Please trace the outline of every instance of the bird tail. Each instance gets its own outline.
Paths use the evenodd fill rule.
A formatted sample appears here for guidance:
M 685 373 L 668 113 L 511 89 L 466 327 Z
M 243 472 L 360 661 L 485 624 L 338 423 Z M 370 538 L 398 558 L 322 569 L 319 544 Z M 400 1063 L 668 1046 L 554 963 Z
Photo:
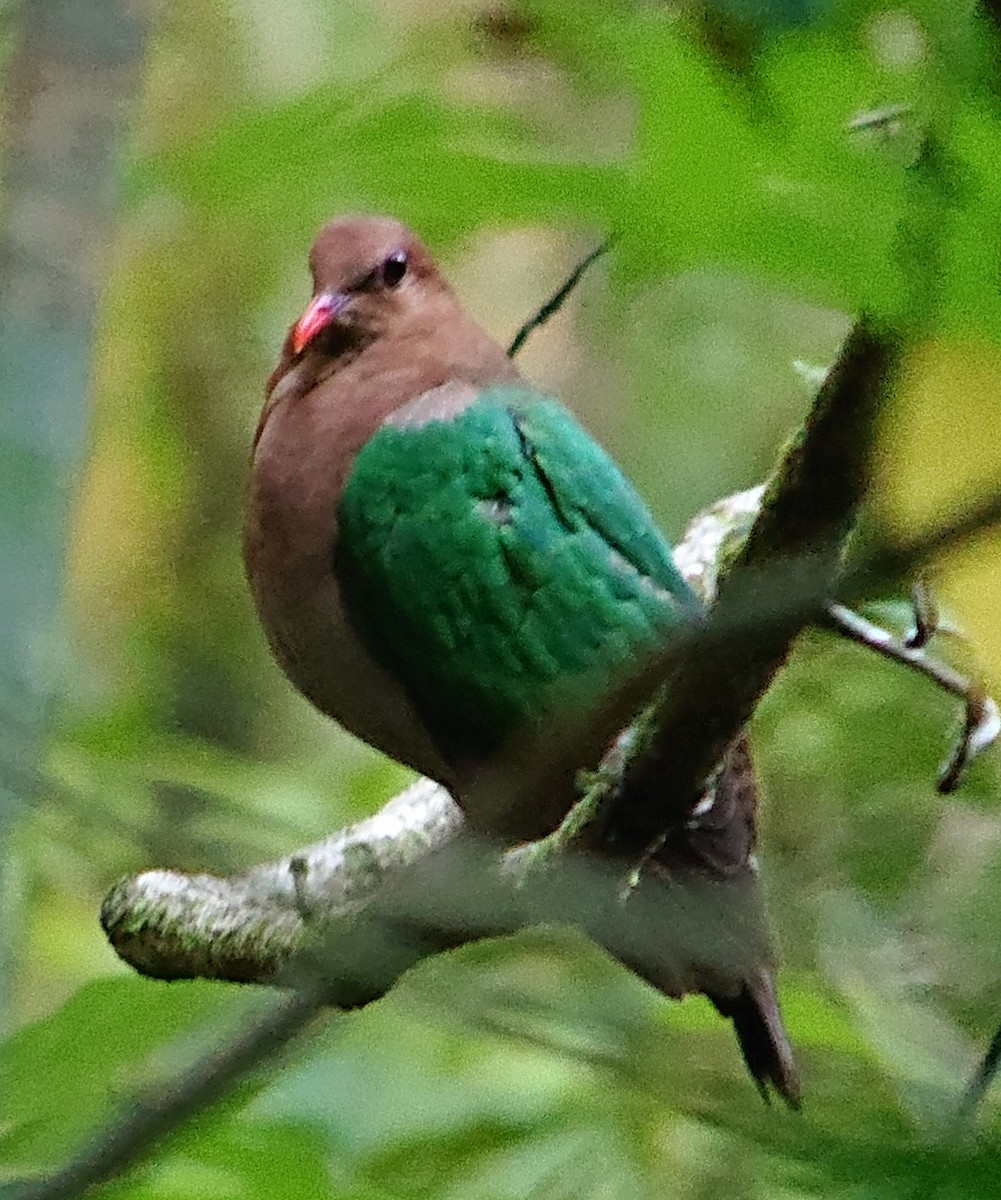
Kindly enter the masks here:
M 764 1099 L 769 1100 L 769 1084 L 775 1089 L 792 1109 L 799 1110 L 801 1103 L 800 1080 L 780 1011 L 773 979 L 770 970 L 762 969 L 746 980 L 740 992 L 734 997 L 709 996 L 720 1014 L 732 1020 L 744 1060 Z

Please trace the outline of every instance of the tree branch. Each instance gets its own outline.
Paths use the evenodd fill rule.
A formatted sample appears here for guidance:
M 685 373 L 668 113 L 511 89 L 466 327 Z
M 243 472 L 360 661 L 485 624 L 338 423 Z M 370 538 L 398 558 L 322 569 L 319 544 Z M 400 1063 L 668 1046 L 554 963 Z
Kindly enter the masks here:
M 188 975 L 289 984 L 300 990 L 242 1038 L 186 1076 L 174 1095 L 142 1105 L 61 1174 L 12 1196 L 57 1198 L 124 1168 L 185 1117 L 208 1103 L 270 1051 L 290 1040 L 323 1006 L 362 1004 L 386 991 L 403 970 L 431 952 L 542 919 L 573 921 L 670 996 L 689 990 L 692 982 L 679 967 L 695 962 L 710 972 L 716 959 L 731 972 L 763 960 L 753 876 L 675 880 L 669 871 L 645 870 L 623 894 L 623 847 L 643 862 L 650 833 L 660 837 L 704 790 L 706 779 L 780 666 L 798 630 L 820 615 L 836 585 L 844 597 L 913 572 L 928 556 L 1001 520 L 1001 504 L 994 497 L 958 516 L 949 527 L 900 544 L 879 543 L 839 576 L 844 544 L 864 492 L 872 424 L 896 356 L 896 345 L 861 323 L 856 326 L 803 427 L 767 488 L 734 496 L 693 520 L 676 553 L 682 571 L 709 598 L 719 577 L 719 596 L 705 623 L 670 662 L 670 685 L 653 711 L 652 736 L 621 740 L 588 794 L 598 798 L 600 837 L 579 835 L 594 820 L 586 798 L 548 842 L 507 853 L 499 870 L 497 849 L 474 844 L 462 831 L 462 816 L 442 787 L 421 779 L 370 818 L 313 847 L 229 880 L 155 870 L 117 884 L 105 902 L 102 918 L 112 944 L 137 970 L 171 979 Z M 656 816 L 637 815 L 634 779 L 649 787 Z M 565 851 L 583 844 L 599 847 L 604 854 L 581 856 Z M 723 689 L 714 698 L 707 681 Z
M 684 824 L 804 625 L 821 611 L 835 583 L 843 546 L 864 492 L 870 431 L 895 355 L 893 344 L 861 321 L 850 335 L 799 436 L 794 440 L 757 507 L 760 492 L 742 493 L 694 520 L 676 551 L 680 567 L 707 594 L 721 571 L 720 595 L 705 623 L 669 662 L 670 684 L 632 748 L 607 758 L 600 786 L 582 806 L 598 804 L 601 819 L 583 820 L 577 812 L 560 835 L 539 845 L 540 853 L 509 855 L 509 865 L 520 879 L 568 845 L 638 861 L 673 828 Z M 427 854 L 453 841 L 462 819 L 444 790 L 425 780 L 395 798 L 377 815 L 298 854 L 230 880 L 155 871 L 119 883 L 105 901 L 101 920 L 116 951 L 140 972 L 168 978 L 195 974 L 234 980 L 274 981 L 307 943 L 312 926 L 327 928 L 347 913 L 355 914 L 389 882 L 404 879 Z M 665 675 L 664 663 L 645 666 L 612 701 L 620 726 Z M 768 580 L 775 569 L 795 572 L 802 603 L 777 606 Z
M 239 982 L 274 983 L 305 944 L 311 920 L 322 925 L 358 908 L 387 878 L 405 870 L 451 839 L 462 826 L 462 815 L 444 787 L 422 778 L 395 797 L 371 817 L 291 855 L 227 879 L 157 869 L 122 880 L 109 892 L 102 907 L 101 922 L 115 951 L 140 973 L 164 979 L 203 977 Z
M 232 1087 L 261 1065 L 267 1058 L 294 1040 L 327 1005 L 327 998 L 321 987 L 315 986 L 279 1001 L 265 1014 L 220 1049 L 204 1056 L 172 1085 L 133 1098 L 117 1122 L 101 1128 L 92 1141 L 60 1170 L 38 1180 L 17 1180 L 0 1185 L 0 1200 L 77 1200 L 93 1186 L 116 1177 L 179 1129 L 187 1120 L 227 1094 Z
M 673 829 L 684 827 L 706 789 L 708 780 L 753 713 L 802 629 L 820 617 L 836 583 L 846 540 L 854 525 L 867 488 L 869 455 L 875 421 L 899 353 L 898 342 L 863 319 L 855 324 L 821 387 L 803 428 L 791 443 L 762 496 L 758 513 L 743 539 L 739 528 L 718 549 L 718 595 L 684 653 L 676 657 L 660 699 L 642 724 L 642 743 L 631 757 L 601 816 L 587 831 L 582 843 L 629 857 L 641 855 Z

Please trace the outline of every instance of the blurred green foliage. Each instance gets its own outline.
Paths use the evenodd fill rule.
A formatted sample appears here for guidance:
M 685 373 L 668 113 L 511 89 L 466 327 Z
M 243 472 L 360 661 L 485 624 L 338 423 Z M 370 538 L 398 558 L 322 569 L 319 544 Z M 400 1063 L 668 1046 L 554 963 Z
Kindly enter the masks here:
M 485 325 L 505 339 L 600 235 L 618 234 L 616 251 L 523 355 L 526 372 L 561 394 L 613 451 L 674 535 L 701 505 L 762 478 L 810 399 L 794 361 L 829 362 L 851 314 L 863 307 L 922 331 L 951 364 L 925 402 L 891 413 L 881 460 L 882 518 L 906 524 L 933 510 L 944 483 L 980 479 L 1001 418 L 988 376 L 972 407 L 964 381 L 1001 339 L 997 260 L 1001 147 L 991 26 L 972 4 L 945 0 L 700 6 L 617 0 L 529 0 L 512 6 L 291 0 L 281 5 L 177 2 L 164 11 L 125 169 L 127 193 L 95 356 L 94 435 L 65 574 L 74 652 L 33 815 L 20 822 L 10 860 L 29 902 L 16 987 L 18 1029 L 0 1049 L 0 1179 L 51 1168 L 141 1084 L 165 1078 L 250 1013 L 260 998 L 216 985 L 165 985 L 124 976 L 97 928 L 99 898 L 118 875 L 155 864 L 225 872 L 280 854 L 376 808 L 405 776 L 311 713 L 270 664 L 239 573 L 240 492 L 263 381 L 307 293 L 306 250 L 319 222 L 347 208 L 392 212 L 419 228 Z M 762 863 L 786 966 L 779 983 L 806 1080 L 802 1117 L 761 1107 L 726 1028 L 700 999 L 668 1005 L 579 939 L 556 930 L 470 948 L 423 965 L 383 1003 L 326 1027 L 102 1196 L 575 1197 L 992 1196 L 1001 1166 L 999 1106 L 991 1100 L 975 1136 L 953 1137 L 949 1118 L 1001 1011 L 1001 827 L 996 759 L 980 764 L 960 794 L 942 799 L 932 784 L 959 714 L 926 684 L 819 634 L 805 639 L 758 714 L 753 731 L 764 791 Z M 999 680 L 996 561 L 980 557 L 976 579 L 992 678 Z M 849 127 L 854 117 L 903 105 L 906 113 Z

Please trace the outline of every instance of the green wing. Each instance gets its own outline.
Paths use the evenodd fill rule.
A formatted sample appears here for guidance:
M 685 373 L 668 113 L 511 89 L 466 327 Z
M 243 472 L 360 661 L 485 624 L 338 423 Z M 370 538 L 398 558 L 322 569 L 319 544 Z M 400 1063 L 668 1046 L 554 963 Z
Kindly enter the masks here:
M 342 498 L 336 566 L 350 616 L 376 658 L 402 682 L 445 755 L 466 758 L 488 753 L 518 730 L 552 719 L 571 705 L 584 704 L 626 668 L 638 652 L 659 644 L 699 611 L 698 601 L 674 566 L 669 547 L 639 497 L 608 456 L 557 402 L 524 388 L 497 385 L 455 417 L 415 426 L 383 426 L 358 454 Z

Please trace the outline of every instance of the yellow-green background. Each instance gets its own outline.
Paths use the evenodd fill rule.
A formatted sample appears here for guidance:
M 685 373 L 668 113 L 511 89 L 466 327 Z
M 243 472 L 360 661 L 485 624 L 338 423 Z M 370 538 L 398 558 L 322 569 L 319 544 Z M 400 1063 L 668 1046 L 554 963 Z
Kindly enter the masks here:
M 521 4 L 178 0 L 160 11 L 121 167 L 121 205 L 93 355 L 91 439 L 74 501 L 63 578 L 67 625 L 56 655 L 58 698 L 29 813 L 18 822 L 9 853 L 2 935 L 16 952 L 6 1045 L 0 1050 L 0 1179 L 53 1167 L 134 1087 L 167 1075 L 262 1004 L 261 995 L 211 984 L 160 984 L 131 977 L 104 943 L 95 914 L 115 878 L 154 864 L 224 873 L 285 852 L 376 809 L 407 776 L 311 713 L 270 663 L 240 574 L 239 529 L 247 450 L 266 379 L 285 330 L 308 296 L 305 254 L 318 223 L 343 210 L 391 211 L 420 230 L 479 319 L 503 340 L 597 240 L 614 230 L 618 247 L 523 354 L 526 373 L 560 394 L 615 454 L 672 536 L 703 503 L 761 480 L 810 400 L 798 363 L 829 362 L 852 313 L 864 307 L 913 331 L 905 377 L 880 436 L 874 518 L 906 531 L 999 482 L 1001 139 L 990 25 L 972 4 L 947 0 L 691 4 L 549 0 Z M 801 1117 L 761 1106 L 726 1028 L 702 1000 L 669 1005 L 580 941 L 560 932 L 470 948 L 421 967 L 381 1004 L 321 1029 L 274 1072 L 191 1129 L 107 1197 L 830 1197 L 992 1196 L 1001 1166 L 997 1104 L 989 1100 L 977 1139 L 949 1140 L 943 1129 L 1001 1014 L 1001 846 L 997 759 L 989 756 L 955 797 L 937 796 L 933 777 L 959 719 L 955 704 L 857 649 L 808 636 L 754 722 L 764 795 L 762 864 L 784 961 L 780 988 L 806 1083 Z M 981 642 L 988 675 L 1001 685 L 997 559 L 984 546 L 951 565 L 942 587 Z M 899 137 L 847 130 L 851 117 L 890 104 L 912 105 Z M 0 542 L 21 498 L 0 480 Z M 933 163 L 917 156 L 921 129 L 937 147 Z M 885 604 L 878 614 L 900 625 L 905 610 Z

